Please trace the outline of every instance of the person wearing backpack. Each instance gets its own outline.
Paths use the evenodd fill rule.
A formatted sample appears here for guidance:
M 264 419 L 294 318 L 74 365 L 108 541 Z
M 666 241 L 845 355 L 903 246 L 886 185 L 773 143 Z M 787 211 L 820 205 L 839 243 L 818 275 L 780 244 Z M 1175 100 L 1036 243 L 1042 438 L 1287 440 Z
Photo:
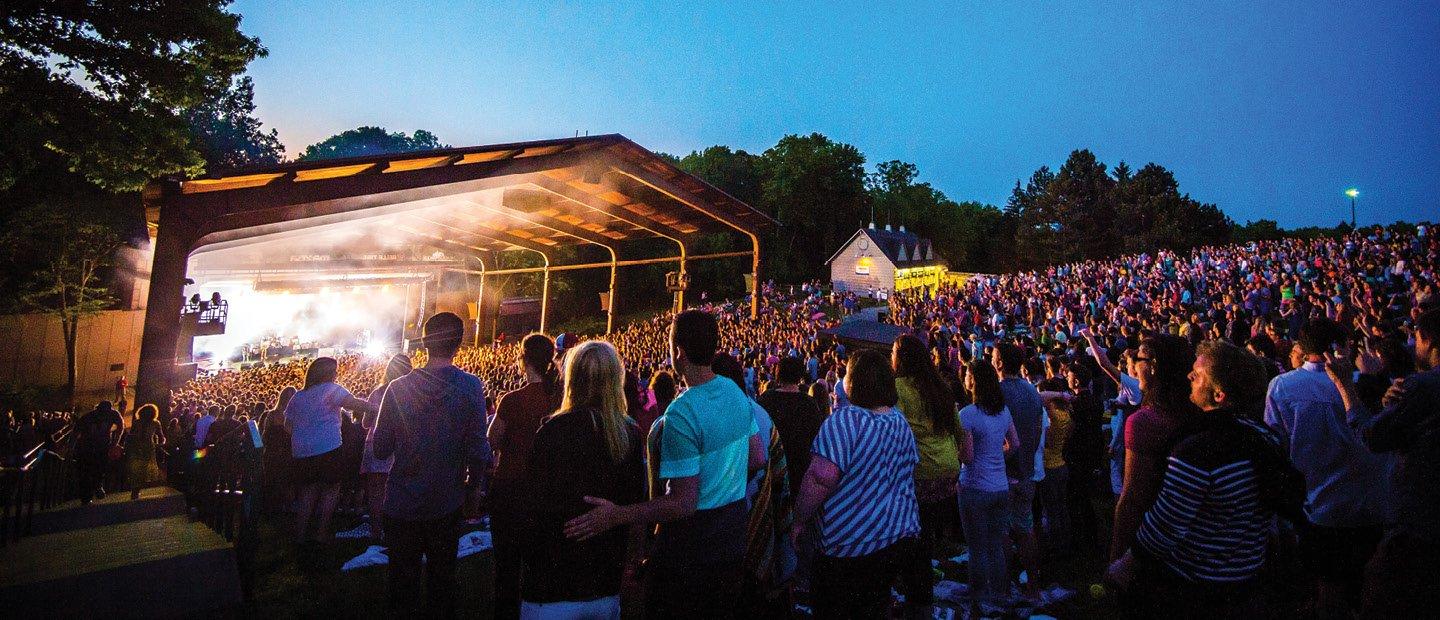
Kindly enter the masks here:
M 1122 589 L 1121 612 L 1129 617 L 1204 618 L 1249 617 L 1260 615 L 1261 604 L 1256 594 L 1257 577 L 1268 552 L 1268 541 L 1277 513 L 1302 520 L 1303 483 L 1280 451 L 1278 436 L 1254 421 L 1253 411 L 1262 402 L 1267 378 L 1259 359 L 1224 341 L 1208 341 L 1199 346 L 1191 374 L 1192 432 L 1174 446 L 1157 500 L 1145 514 L 1134 544 L 1108 568 L 1106 578 Z

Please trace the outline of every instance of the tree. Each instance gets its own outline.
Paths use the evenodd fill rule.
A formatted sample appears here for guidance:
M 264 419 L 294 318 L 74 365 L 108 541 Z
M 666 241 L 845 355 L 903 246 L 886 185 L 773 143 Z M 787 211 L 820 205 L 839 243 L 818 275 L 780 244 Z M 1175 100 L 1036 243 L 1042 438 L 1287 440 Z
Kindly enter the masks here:
M 1014 262 L 1006 265 L 1015 268 L 1031 268 L 1055 262 L 1061 251 L 1061 244 L 1058 233 L 1060 224 L 1053 202 L 1048 197 L 1049 188 L 1056 175 L 1046 166 L 1040 166 L 1023 186 L 1018 179 L 1004 211 L 1014 228 Z
M 75 395 L 78 326 L 84 320 L 110 307 L 115 302 L 99 279 L 103 270 L 111 266 L 122 241 L 112 227 L 77 217 L 60 209 L 34 208 L 13 217 L 5 242 L 8 247 L 33 259 L 39 256 L 40 264 L 20 290 L 20 300 L 24 306 L 56 317 L 60 321 L 67 360 L 67 377 L 65 393 L 72 403 Z
M 380 127 L 363 126 L 333 136 L 313 145 L 308 146 L 297 160 L 305 161 L 409 152 L 447 148 L 433 133 L 422 129 L 415 131 L 413 135 L 407 135 L 402 132 L 391 133 Z
M 42 0 L 7 3 L 0 13 L 0 160 L 0 189 L 5 189 L 37 168 L 61 166 L 106 189 L 117 191 L 137 190 L 153 178 L 169 174 L 198 174 L 204 166 L 181 111 L 218 97 L 251 60 L 266 53 L 258 40 L 239 32 L 240 16 L 226 11 L 222 0 L 183 0 L 156 2 Z
M 682 158 L 675 161 L 676 166 L 684 171 L 704 180 L 743 202 L 754 205 L 760 201 L 761 181 L 758 157 L 743 150 L 732 150 L 728 147 L 718 145 L 707 148 L 702 151 L 694 151 Z
M 785 282 L 795 282 L 819 276 L 830 254 L 866 220 L 868 197 L 865 188 L 864 156 L 854 146 L 835 142 L 815 132 L 807 136 L 787 135 L 761 156 L 759 164 L 762 177 L 759 207 L 780 222 L 781 226 L 767 233 L 765 243 L 769 256 L 766 277 Z
M 284 147 L 280 142 L 276 130 L 272 129 L 267 133 L 262 129 L 260 121 L 254 115 L 255 110 L 253 81 L 248 76 L 232 81 L 231 87 L 216 97 L 186 111 L 184 115 L 195 138 L 195 147 L 205 162 L 206 172 L 257 165 L 278 163 L 284 159 Z
M 1103 258 L 1117 254 L 1119 250 L 1114 192 L 1115 181 L 1108 176 L 1105 163 L 1100 162 L 1088 149 L 1075 150 L 1057 172 L 1045 196 L 1054 213 L 1058 236 L 1063 246 L 1063 251 L 1051 259 L 1066 262 L 1075 260 Z

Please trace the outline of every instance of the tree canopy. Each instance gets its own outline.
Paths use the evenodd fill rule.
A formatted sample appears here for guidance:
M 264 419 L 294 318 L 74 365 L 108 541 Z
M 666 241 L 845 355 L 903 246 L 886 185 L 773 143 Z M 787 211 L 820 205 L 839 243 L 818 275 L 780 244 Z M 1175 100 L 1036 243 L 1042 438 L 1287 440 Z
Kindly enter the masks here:
M 401 132 L 388 132 L 381 127 L 363 126 L 330 137 L 318 143 L 308 146 L 297 159 L 304 161 L 409 152 L 442 148 L 448 148 L 448 145 L 442 144 L 434 134 L 426 130 L 418 129 L 411 136 Z
M 253 81 L 246 76 L 233 81 L 230 87 L 218 96 L 186 111 L 184 115 L 195 138 L 195 147 L 204 161 L 207 172 L 256 165 L 280 163 L 283 159 L 285 150 L 279 140 L 277 130 L 263 131 L 260 120 L 254 116 Z
M 1172 172 L 1153 162 L 1135 170 L 1123 161 L 1111 169 L 1088 150 L 1075 150 L 1057 170 L 1043 165 L 1016 186 L 1004 209 L 976 202 L 957 202 L 922 179 L 917 165 L 897 160 L 880 162 L 867 174 L 864 155 L 858 149 L 817 134 L 787 136 L 759 155 L 716 145 L 673 160 L 678 166 L 774 217 L 781 224 L 762 239 L 765 277 L 790 282 L 825 276 L 824 260 L 859 227 L 870 221 L 900 226 L 932 241 L 936 252 L 959 271 L 1000 272 L 1165 248 L 1181 249 L 1231 240 L 1234 224 L 1215 205 L 1202 203 L 1182 193 Z M 697 270 L 697 280 L 708 286 L 711 279 L 733 278 L 733 271 L 716 270 L 715 274 Z
M 0 14 L 0 163 L 0 191 L 37 168 L 59 165 L 111 191 L 136 190 L 155 177 L 170 174 L 198 174 L 205 164 L 181 112 L 220 96 L 251 60 L 266 53 L 258 40 L 239 32 L 240 16 L 227 11 L 223 0 L 181 0 L 161 2 L 43 0 L 8 4 Z

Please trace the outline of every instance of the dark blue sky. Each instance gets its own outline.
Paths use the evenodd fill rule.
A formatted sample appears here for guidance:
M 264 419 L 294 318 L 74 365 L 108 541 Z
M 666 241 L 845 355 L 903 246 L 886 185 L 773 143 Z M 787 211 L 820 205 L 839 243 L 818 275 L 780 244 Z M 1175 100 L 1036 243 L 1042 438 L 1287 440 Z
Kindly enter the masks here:
M 369 123 L 396 130 L 430 129 L 448 144 L 465 145 L 617 131 L 654 150 L 681 154 L 718 143 L 759 153 L 787 133 L 819 132 L 857 146 L 872 163 L 898 158 L 918 164 L 922 177 L 954 198 L 1003 205 L 1014 183 L 1044 163 L 1057 168 L 1073 148 L 1090 148 L 1107 164 L 1159 162 L 1175 171 L 1184 192 L 1218 205 L 1238 221 L 1271 217 L 1285 226 L 1331 225 L 1350 216 L 1343 189 L 1358 186 L 1361 223 L 1440 217 L 1440 2 L 1050 2 L 824 3 L 769 2 L 632 4 L 521 2 L 446 6 L 425 2 L 243 2 L 235 3 L 246 32 L 260 37 L 271 55 L 252 64 L 261 119 L 279 131 L 292 156 L 330 134 Z

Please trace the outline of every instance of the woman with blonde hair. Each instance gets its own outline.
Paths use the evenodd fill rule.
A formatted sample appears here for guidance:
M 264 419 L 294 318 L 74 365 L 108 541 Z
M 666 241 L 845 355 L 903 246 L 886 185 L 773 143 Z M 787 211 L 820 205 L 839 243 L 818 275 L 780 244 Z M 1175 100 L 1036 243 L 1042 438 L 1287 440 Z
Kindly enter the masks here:
M 624 367 L 613 345 L 603 341 L 588 341 L 569 351 L 564 362 L 564 391 L 560 410 L 544 419 L 535 435 L 527 468 L 529 487 L 529 539 L 522 564 L 521 618 L 559 618 L 563 617 L 620 618 L 620 581 L 625 564 L 627 529 L 616 529 L 583 541 L 568 540 L 563 532 L 566 521 L 586 513 L 599 498 L 621 505 L 645 500 L 645 471 L 641 459 L 642 437 L 635 423 L 626 415 L 627 405 L 623 389 Z
M 386 459 L 378 459 L 374 453 L 374 431 L 378 417 L 378 412 L 385 390 L 394 380 L 407 375 L 414 369 L 410 356 L 395 353 L 388 361 L 381 384 L 371 391 L 366 401 L 375 407 L 375 411 L 365 413 L 361 422 L 365 434 L 360 471 L 363 481 L 370 526 L 370 536 L 377 541 L 384 541 L 383 514 L 382 509 L 389 475 L 394 463 L 394 455 Z

